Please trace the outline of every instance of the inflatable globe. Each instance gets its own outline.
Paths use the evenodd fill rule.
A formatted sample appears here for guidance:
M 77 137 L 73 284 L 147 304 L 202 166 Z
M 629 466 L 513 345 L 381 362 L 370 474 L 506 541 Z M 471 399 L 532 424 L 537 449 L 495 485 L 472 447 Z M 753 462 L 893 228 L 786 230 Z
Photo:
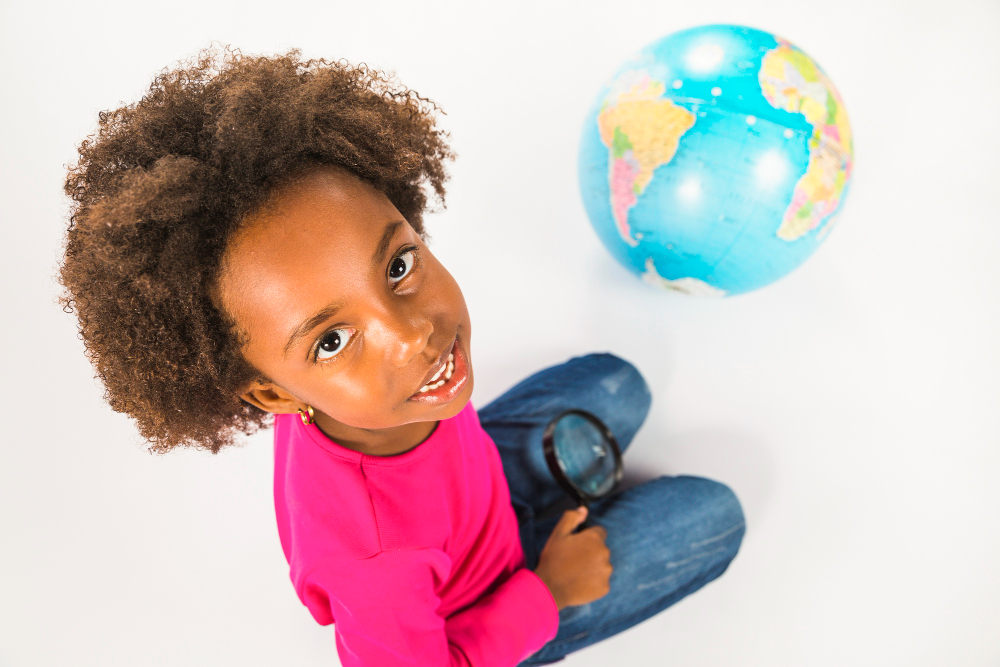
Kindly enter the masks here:
M 809 257 L 829 233 L 846 196 L 853 165 L 852 133 L 843 101 L 831 81 L 810 57 L 788 41 L 762 31 L 734 25 L 711 25 L 676 32 L 650 44 L 619 69 L 601 91 L 586 120 L 579 153 L 579 179 L 585 210 L 601 241 L 620 263 L 653 285 L 694 295 L 723 296 L 747 292 L 768 284 L 789 273 Z

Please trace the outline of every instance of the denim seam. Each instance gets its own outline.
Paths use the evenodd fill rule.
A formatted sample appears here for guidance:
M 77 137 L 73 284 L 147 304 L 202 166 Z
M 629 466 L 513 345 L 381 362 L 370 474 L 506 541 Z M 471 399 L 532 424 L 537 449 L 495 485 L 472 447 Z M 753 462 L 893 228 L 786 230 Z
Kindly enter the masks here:
M 696 560 L 708 557 L 727 550 L 726 546 L 720 546 L 707 551 L 702 551 L 678 561 L 670 561 L 665 564 L 666 569 L 681 567 Z
M 745 528 L 745 522 L 742 522 L 711 538 L 710 538 L 690 544 L 691 548 L 695 548 L 709 543 L 723 538 L 741 528 Z

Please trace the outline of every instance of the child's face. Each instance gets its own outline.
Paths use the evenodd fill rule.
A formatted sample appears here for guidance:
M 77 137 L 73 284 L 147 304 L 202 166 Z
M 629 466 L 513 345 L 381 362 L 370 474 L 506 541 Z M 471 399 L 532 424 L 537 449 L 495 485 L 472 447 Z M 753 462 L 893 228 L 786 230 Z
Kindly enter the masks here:
M 243 356 L 273 382 L 251 386 L 241 397 L 271 413 L 291 413 L 310 404 L 314 409 L 317 426 L 341 445 L 376 454 L 395 453 L 416 445 L 430 433 L 437 421 L 457 415 L 471 397 L 473 383 L 470 353 L 471 326 L 468 310 L 459 286 L 383 193 L 339 169 L 324 169 L 310 173 L 275 193 L 273 204 L 247 221 L 230 242 L 223 259 L 215 301 L 250 337 Z M 453 350 L 456 366 L 450 380 L 439 389 L 421 394 L 417 392 L 439 368 L 445 367 Z

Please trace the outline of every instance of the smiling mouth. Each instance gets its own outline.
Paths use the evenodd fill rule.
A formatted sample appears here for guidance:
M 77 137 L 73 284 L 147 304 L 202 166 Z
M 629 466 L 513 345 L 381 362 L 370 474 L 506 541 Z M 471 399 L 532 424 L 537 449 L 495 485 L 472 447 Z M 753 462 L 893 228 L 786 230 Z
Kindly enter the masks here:
M 449 353 L 447 362 L 442 366 L 429 382 L 420 388 L 417 393 L 423 393 L 443 386 L 452 376 L 454 372 L 454 353 Z M 444 379 L 439 379 L 443 373 Z
M 457 335 L 447 358 L 442 366 L 411 396 L 409 400 L 430 404 L 443 404 L 455 398 L 462 390 L 467 383 L 469 378 L 467 363 L 458 342 Z

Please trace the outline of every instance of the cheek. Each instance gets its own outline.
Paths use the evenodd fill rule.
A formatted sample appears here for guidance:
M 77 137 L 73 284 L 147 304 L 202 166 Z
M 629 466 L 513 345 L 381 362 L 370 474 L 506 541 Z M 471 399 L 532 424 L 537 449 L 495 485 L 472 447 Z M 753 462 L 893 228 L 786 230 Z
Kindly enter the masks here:
M 463 313 L 465 309 L 465 303 L 464 296 L 458 283 L 442 264 L 437 265 L 436 287 L 432 292 L 447 306 L 452 308 L 461 307 Z
M 307 385 L 302 386 L 302 398 L 315 408 L 339 423 L 358 428 L 377 429 L 395 426 L 399 423 L 394 420 L 399 408 L 395 403 L 395 397 L 399 392 L 399 387 L 388 386 L 362 372 L 317 381 L 311 377 Z

